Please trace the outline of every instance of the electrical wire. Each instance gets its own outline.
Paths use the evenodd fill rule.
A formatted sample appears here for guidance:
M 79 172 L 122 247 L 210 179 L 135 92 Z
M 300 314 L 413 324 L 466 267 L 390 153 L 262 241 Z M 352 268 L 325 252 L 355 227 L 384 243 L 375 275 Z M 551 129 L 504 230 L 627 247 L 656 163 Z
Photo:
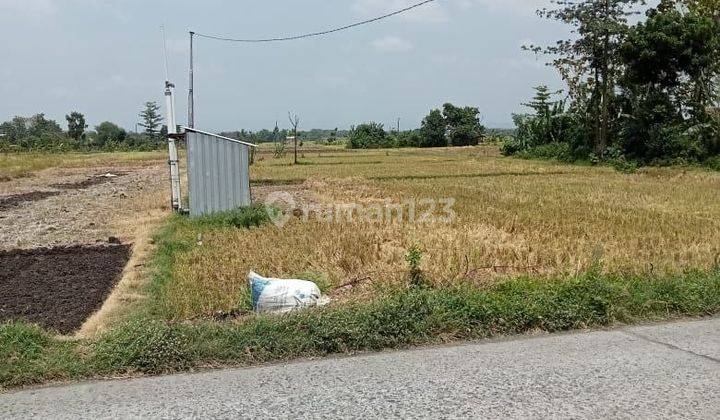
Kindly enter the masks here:
M 298 35 L 282 37 L 251 39 L 232 38 L 193 32 L 191 34 L 198 37 L 230 42 L 247 43 L 261 43 L 276 42 L 291 41 L 326 35 L 346 30 L 360 26 L 372 23 L 398 15 L 423 6 L 437 0 L 426 0 L 421 2 L 393 12 L 374 18 L 337 28 L 317 32 Z

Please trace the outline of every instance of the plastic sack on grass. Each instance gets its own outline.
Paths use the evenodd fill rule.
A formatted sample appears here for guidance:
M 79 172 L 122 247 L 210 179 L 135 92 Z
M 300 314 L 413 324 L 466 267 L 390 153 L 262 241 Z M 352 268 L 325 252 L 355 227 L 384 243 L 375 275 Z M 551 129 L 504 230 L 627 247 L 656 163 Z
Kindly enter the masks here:
M 297 310 L 318 306 L 323 306 L 329 303 L 329 298 L 323 296 L 318 286 L 314 282 L 295 279 L 285 279 L 265 278 L 254 272 L 250 272 L 248 276 L 252 297 L 253 307 L 257 313 L 286 313 Z

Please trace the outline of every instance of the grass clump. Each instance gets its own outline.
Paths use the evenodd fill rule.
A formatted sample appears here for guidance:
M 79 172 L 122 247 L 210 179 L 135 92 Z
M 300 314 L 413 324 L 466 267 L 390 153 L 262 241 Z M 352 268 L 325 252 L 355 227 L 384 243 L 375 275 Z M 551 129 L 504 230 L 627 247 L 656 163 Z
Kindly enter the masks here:
M 64 380 L 84 376 L 89 373 L 88 367 L 81 362 L 81 352 L 82 342 L 70 342 L 57 340 L 39 326 L 31 325 L 21 322 L 11 322 L 0 324 L 0 390 L 30 384 L 54 380 Z
M 125 373 L 159 374 L 172 372 L 189 368 L 192 364 L 193 358 L 189 335 L 186 328 L 178 324 L 170 324 L 159 320 L 145 319 L 140 318 L 129 321 L 111 331 L 93 344 L 93 349 L 91 363 L 97 368 L 96 372 L 107 372 L 108 374 Z
M 270 221 L 270 213 L 265 205 L 261 204 L 252 204 L 254 205 L 212 215 L 199 217 L 192 220 L 192 224 L 197 227 L 204 228 L 244 228 L 259 227 Z

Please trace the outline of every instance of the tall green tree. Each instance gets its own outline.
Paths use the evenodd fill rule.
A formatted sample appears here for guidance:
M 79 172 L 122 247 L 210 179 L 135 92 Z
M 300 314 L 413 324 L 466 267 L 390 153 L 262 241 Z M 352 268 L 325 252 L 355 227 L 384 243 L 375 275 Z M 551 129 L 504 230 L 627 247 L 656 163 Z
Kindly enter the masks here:
M 145 107 L 139 115 L 142 122 L 141 124 L 145 130 L 145 134 L 154 139 L 158 137 L 159 130 L 162 124 L 163 118 L 160 112 L 161 108 L 156 102 L 152 101 L 145 102 Z
M 626 71 L 621 81 L 623 89 L 623 114 L 621 138 L 624 148 L 632 155 L 646 160 L 682 156 L 694 159 L 703 159 L 720 151 L 720 140 L 713 135 L 715 122 L 713 106 L 717 101 L 717 81 L 720 74 L 720 22 L 709 16 L 662 4 L 657 10 L 650 14 L 646 22 L 641 22 L 630 32 L 627 40 L 621 48 L 621 55 Z
M 434 109 L 422 120 L 421 131 L 422 140 L 421 147 L 446 147 L 448 144 L 446 136 L 446 123 L 442 113 L 439 109 Z
M 127 137 L 127 132 L 116 124 L 106 121 L 98 125 L 95 130 L 96 132 L 93 139 L 93 145 L 100 147 L 107 147 L 111 148 L 119 145 L 125 141 Z
M 81 112 L 74 111 L 65 117 L 68 125 L 68 133 L 69 137 L 73 139 L 77 142 L 79 142 L 84 139 L 85 135 L 85 131 L 88 127 L 84 116 Z
M 552 62 L 568 85 L 573 102 L 593 125 L 593 134 L 592 145 L 597 153 L 602 154 L 609 144 L 611 125 L 615 116 L 611 114 L 611 108 L 621 67 L 618 51 L 624 41 L 629 29 L 628 20 L 630 16 L 639 14 L 638 5 L 644 4 L 644 0 L 580 0 L 576 1 L 554 0 L 553 3 L 558 7 L 551 9 L 542 9 L 538 13 L 541 17 L 562 22 L 571 26 L 572 38 L 558 41 L 556 45 L 548 47 L 528 46 L 533 51 L 547 54 L 554 57 Z
M 479 112 L 478 108 L 472 107 L 457 107 L 447 102 L 443 107 L 443 115 L 445 122 L 446 133 L 449 144 L 453 146 L 464 146 L 477 145 L 482 139 L 485 129 L 480 123 Z

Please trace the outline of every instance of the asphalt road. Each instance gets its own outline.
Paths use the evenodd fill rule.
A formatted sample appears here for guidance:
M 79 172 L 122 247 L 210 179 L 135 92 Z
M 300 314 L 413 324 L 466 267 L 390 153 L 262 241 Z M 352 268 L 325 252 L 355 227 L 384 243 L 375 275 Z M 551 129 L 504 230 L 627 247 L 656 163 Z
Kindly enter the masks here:
M 604 331 L 545 336 L 312 361 L 282 365 L 130 380 L 90 383 L 25 391 L 0 395 L 0 418 L 137 418 L 229 417 L 234 418 L 353 418 L 358 417 L 403 418 L 699 418 L 720 419 L 720 319 Z

